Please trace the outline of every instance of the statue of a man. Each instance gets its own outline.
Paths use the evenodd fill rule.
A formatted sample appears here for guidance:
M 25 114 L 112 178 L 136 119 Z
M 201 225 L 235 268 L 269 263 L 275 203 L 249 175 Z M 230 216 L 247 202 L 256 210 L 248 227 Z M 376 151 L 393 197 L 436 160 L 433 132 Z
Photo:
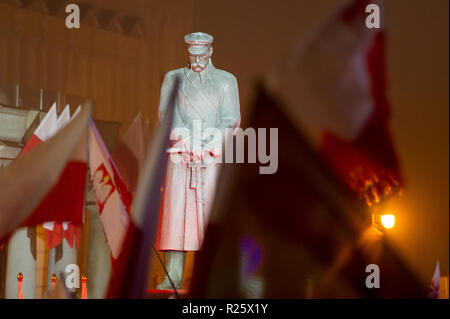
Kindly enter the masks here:
M 188 46 L 189 62 L 187 67 L 169 71 L 165 76 L 161 90 L 159 112 L 160 120 L 168 105 L 173 86 L 178 77 L 179 85 L 175 106 L 171 139 L 172 145 L 167 152 L 171 152 L 167 167 L 167 172 L 163 190 L 159 231 L 157 239 L 157 246 L 160 251 L 164 251 L 165 266 L 176 288 L 180 288 L 182 282 L 186 251 L 198 251 L 201 247 L 214 195 L 218 174 L 219 162 L 226 133 L 240 126 L 240 107 L 237 80 L 232 74 L 215 68 L 211 61 L 213 36 L 197 31 L 184 37 Z M 156 287 L 159 289 L 173 289 L 166 275 L 163 282 Z M 208 136 L 205 132 L 212 129 L 221 133 Z

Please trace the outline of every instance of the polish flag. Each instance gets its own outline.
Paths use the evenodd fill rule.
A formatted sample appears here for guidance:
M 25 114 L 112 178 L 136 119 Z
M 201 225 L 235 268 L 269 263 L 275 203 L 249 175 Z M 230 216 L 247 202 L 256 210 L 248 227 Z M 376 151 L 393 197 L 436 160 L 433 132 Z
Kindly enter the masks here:
M 139 178 L 137 190 L 133 203 L 133 210 L 121 253 L 112 265 L 112 271 L 106 298 L 142 298 L 146 296 L 147 280 L 150 269 L 150 261 L 155 242 L 159 218 L 161 195 L 160 187 L 163 183 L 168 155 L 166 151 L 169 145 L 169 139 L 172 123 L 175 99 L 179 84 L 177 80 L 174 86 L 171 96 L 172 103 L 168 103 L 173 107 L 168 107 L 156 132 Z
M 266 78 L 269 90 L 280 97 L 286 105 L 285 110 L 289 116 L 301 129 L 334 171 L 353 191 L 370 205 L 379 201 L 381 197 L 396 193 L 402 186 L 402 179 L 389 128 L 390 107 L 386 92 L 385 56 L 385 14 L 382 0 L 356 0 L 346 2 L 325 19 L 308 35 L 296 44 L 294 48 Z M 379 21 L 380 28 L 368 28 Z
M 69 105 L 66 105 L 65 109 L 63 111 L 56 121 L 55 131 L 54 133 L 66 125 L 70 120 L 70 109 Z M 53 229 L 55 222 L 53 221 L 51 222 L 47 222 L 43 223 L 43 227 L 46 229 L 50 230 L 54 230 Z
M 56 103 L 54 103 L 46 114 L 33 134 L 19 155 L 20 156 L 28 151 L 37 145 L 45 141 L 51 137 L 56 133 L 57 129 L 57 116 Z
M 75 150 L 71 155 L 69 161 L 66 166 L 58 181 L 35 210 L 25 221 L 21 226 L 32 226 L 54 221 L 58 222 L 69 221 L 76 225 L 82 225 L 83 221 L 83 216 L 87 162 L 87 158 L 86 135 L 79 140 Z M 19 156 L 28 152 L 37 145 L 47 140 L 68 123 L 70 118 L 68 106 L 63 112 L 58 120 L 56 116 L 56 104 L 53 105 L 40 124 Z
M 69 221 L 57 222 L 53 221 L 44 223 L 42 227 L 46 229 L 46 239 L 49 249 L 53 248 L 60 244 L 63 238 L 65 238 L 70 247 L 74 247 L 74 243 L 77 248 L 80 243 L 81 227 L 73 224 Z M 70 106 L 66 104 L 66 107 L 58 118 L 56 124 L 58 130 L 62 129 L 66 125 L 71 121 L 70 112 Z M 72 116 L 72 120 L 75 115 L 79 113 L 81 109 L 80 105 Z M 83 216 L 84 221 L 84 207 L 81 213 Z M 75 152 L 81 153 L 82 149 Z
M 110 247 L 112 257 L 116 259 L 121 250 L 122 244 L 129 222 L 129 208 L 131 204 L 131 198 L 113 161 L 93 121 L 91 121 L 89 128 L 89 159 L 90 173 L 97 205 L 100 217 L 109 247 Z
M 133 121 L 119 142 L 116 148 L 111 155 L 120 173 L 127 188 L 133 196 L 135 192 L 140 169 L 141 169 L 144 161 L 145 151 L 143 131 L 141 113 L 138 114 Z
M 86 145 L 87 137 L 87 130 L 90 117 L 91 103 L 87 103 L 78 115 L 65 127 L 48 140 L 38 143 L 20 156 L 0 172 L 0 208 L 0 220 L 0 246 L 6 242 L 11 232 L 20 227 L 31 226 L 54 220 L 59 221 L 74 220 L 73 215 L 67 214 L 74 212 L 70 202 L 64 201 L 66 197 L 72 196 L 76 197 L 78 190 L 75 186 L 80 184 L 84 195 L 84 183 L 78 183 L 77 178 L 85 176 L 85 169 L 82 175 L 75 176 L 71 184 L 61 181 L 66 176 L 71 177 L 66 171 L 70 169 L 69 161 L 75 161 L 74 151 L 83 144 Z M 50 122 L 52 111 L 48 114 L 37 132 L 39 137 L 42 128 Z M 60 186 L 69 184 L 66 189 Z M 39 140 L 35 135 L 32 140 Z

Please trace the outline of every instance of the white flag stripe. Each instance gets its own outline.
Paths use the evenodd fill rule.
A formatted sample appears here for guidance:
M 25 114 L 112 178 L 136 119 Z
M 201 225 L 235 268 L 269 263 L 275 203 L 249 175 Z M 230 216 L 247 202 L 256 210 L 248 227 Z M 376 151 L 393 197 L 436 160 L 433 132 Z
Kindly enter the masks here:
M 57 130 L 57 126 L 56 121 L 57 123 L 56 103 L 54 103 L 41 122 L 37 128 L 34 133 L 41 141 L 43 141 L 47 140 L 55 134 Z
M 53 231 L 55 223 L 55 221 L 50 221 L 52 222 L 47 222 L 43 223 L 43 228 L 47 229 L 51 231 Z
M 72 120 L 81 110 L 81 105 L 79 105 L 76 110 L 73 114 L 71 118 Z
M 57 130 L 59 130 L 63 127 L 70 122 L 70 108 L 67 104 L 63 111 L 60 115 L 57 120 Z
M 123 136 L 122 140 L 128 147 L 138 161 L 139 163 L 139 168 L 142 168 L 145 155 L 145 149 L 143 136 L 142 132 L 143 132 L 142 124 L 141 113 L 139 112 L 128 129 Z
M 62 226 L 63 230 L 66 230 L 64 231 L 68 230 L 68 227 L 70 223 L 70 221 L 64 221 L 63 223 L 62 221 Z
M 96 199 L 100 217 L 109 247 L 110 247 L 113 258 L 117 258 L 121 250 L 123 241 L 129 222 L 129 218 L 124 204 L 123 204 L 114 181 L 114 171 L 111 166 L 109 153 L 106 148 L 101 137 L 94 124 L 91 120 L 89 131 L 89 164 L 94 191 L 94 195 Z

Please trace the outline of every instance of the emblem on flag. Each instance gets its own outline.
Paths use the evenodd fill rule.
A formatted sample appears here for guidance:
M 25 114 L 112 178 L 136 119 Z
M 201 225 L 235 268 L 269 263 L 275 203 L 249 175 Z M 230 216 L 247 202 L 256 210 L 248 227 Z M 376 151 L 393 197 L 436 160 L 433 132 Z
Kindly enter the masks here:
M 98 206 L 99 210 L 99 214 L 101 215 L 104 207 L 108 199 L 114 191 L 115 189 L 112 179 L 106 168 L 102 162 L 95 171 L 93 175 L 93 185 L 95 196 Z

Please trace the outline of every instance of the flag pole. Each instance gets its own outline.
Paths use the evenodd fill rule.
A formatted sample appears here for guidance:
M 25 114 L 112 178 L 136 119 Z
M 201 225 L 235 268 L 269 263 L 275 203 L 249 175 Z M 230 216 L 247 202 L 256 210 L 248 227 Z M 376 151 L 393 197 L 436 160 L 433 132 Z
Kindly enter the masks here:
M 43 90 L 41 87 L 40 92 L 40 111 L 42 111 L 43 107 Z
M 19 107 L 19 84 L 16 84 L 16 96 L 15 94 L 16 100 L 16 107 Z

